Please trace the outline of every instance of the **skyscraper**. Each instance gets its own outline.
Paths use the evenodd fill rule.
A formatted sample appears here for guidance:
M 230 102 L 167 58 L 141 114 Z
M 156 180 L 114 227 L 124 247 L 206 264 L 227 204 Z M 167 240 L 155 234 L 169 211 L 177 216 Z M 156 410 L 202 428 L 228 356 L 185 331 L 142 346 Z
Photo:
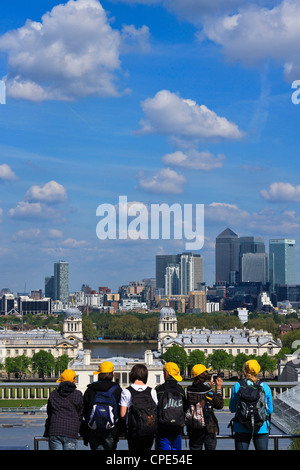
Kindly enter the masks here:
M 197 254 L 190 252 L 174 255 L 156 255 L 156 288 L 161 289 L 165 289 L 165 295 L 175 294 L 174 290 L 179 290 L 175 293 L 183 295 L 188 294 L 188 291 L 193 291 L 198 289 L 198 285 L 203 282 L 203 259 L 200 254 Z M 178 278 L 178 289 L 176 286 L 177 280 Z M 172 287 L 172 293 L 170 290 Z
M 232 229 L 226 228 L 222 233 L 217 236 L 216 241 L 216 257 L 215 261 L 216 265 L 216 282 L 221 284 L 224 283 L 235 284 L 238 279 L 239 270 L 240 242 L 238 235 L 231 230 Z
M 241 273 L 240 280 L 243 282 L 260 282 L 265 285 L 269 280 L 269 272 L 268 253 L 243 253 L 241 256 Z
M 63 261 L 59 261 L 54 263 L 54 296 L 55 300 L 60 300 L 64 302 L 69 302 L 69 266 L 68 262 Z
M 295 249 L 295 240 L 287 239 L 270 239 L 269 244 L 269 261 L 270 277 L 270 281 L 274 289 L 276 284 L 296 284 L 296 272 Z

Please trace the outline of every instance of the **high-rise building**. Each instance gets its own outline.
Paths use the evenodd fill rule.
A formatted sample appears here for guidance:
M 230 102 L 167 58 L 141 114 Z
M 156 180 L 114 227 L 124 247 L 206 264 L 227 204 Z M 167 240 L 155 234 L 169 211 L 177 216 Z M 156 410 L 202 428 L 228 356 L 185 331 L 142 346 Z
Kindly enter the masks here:
M 296 272 L 295 249 L 295 240 L 287 239 L 269 239 L 269 259 L 270 281 L 274 289 L 275 285 L 284 284 L 291 285 L 296 284 Z
M 49 277 L 45 277 L 45 297 L 50 298 L 53 300 L 55 300 L 54 285 L 54 276 L 47 276 Z
M 65 302 L 69 302 L 69 263 L 64 261 L 59 261 L 54 263 L 54 296 L 55 300 L 59 300 Z
M 216 284 L 235 284 L 238 280 L 239 271 L 240 243 L 238 235 L 228 228 L 221 233 L 217 236 L 216 241 L 215 265 L 216 271 Z
M 176 276 L 179 276 L 178 294 L 187 295 L 189 291 L 192 291 L 197 289 L 199 285 L 203 283 L 203 259 L 200 254 L 197 254 L 190 252 L 174 255 L 156 255 L 156 288 L 165 290 L 165 295 L 170 295 L 169 288 L 172 282 L 171 278 L 173 275 L 173 281 L 175 282 Z M 166 280 L 168 283 L 168 294 L 166 294 Z M 168 267 L 173 269 L 167 271 Z M 173 288 L 177 285 L 173 283 Z M 175 295 L 175 292 L 171 293 Z
M 244 237 L 240 237 L 240 251 L 241 255 L 244 253 L 265 253 L 265 245 L 263 237 L 245 236 Z
M 269 283 L 269 272 L 268 253 L 243 253 L 241 256 L 241 269 L 240 282 L 260 282 L 263 284 Z
M 166 267 L 165 282 L 165 295 L 167 296 L 180 294 L 180 266 L 176 264 L 177 265 L 169 265 Z

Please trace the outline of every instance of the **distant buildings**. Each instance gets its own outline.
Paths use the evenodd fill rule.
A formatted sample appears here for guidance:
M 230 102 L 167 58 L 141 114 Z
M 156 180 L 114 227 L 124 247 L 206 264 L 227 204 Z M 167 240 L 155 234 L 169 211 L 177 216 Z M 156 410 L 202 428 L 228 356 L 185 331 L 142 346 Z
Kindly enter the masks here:
M 54 263 L 54 275 L 49 277 L 45 277 L 45 296 L 49 297 L 53 300 L 58 300 L 65 303 L 69 302 L 69 263 L 64 261 L 59 261 Z
M 174 255 L 156 255 L 156 288 L 166 295 L 186 295 L 191 291 L 198 290 L 199 286 L 203 283 L 203 259 L 200 254 L 196 254 L 191 252 Z
M 238 235 L 231 230 L 228 228 L 216 237 L 216 243 L 215 253 L 216 267 L 216 282 L 219 284 L 234 284 L 238 282 L 240 255 L 240 241 Z
M 195 350 L 201 350 L 207 355 L 212 354 L 218 350 L 223 350 L 234 356 L 240 353 L 251 355 L 261 356 L 266 352 L 269 356 L 273 356 L 281 349 L 282 345 L 280 340 L 274 341 L 271 333 L 261 330 L 257 331 L 253 329 L 238 329 L 236 328 L 228 330 L 209 330 L 204 328 L 200 329 L 195 328 L 189 329 L 184 329 L 182 333 L 178 333 L 176 313 L 172 307 L 166 305 L 160 312 L 158 323 L 158 351 L 162 354 L 174 345 L 182 346 L 188 355 Z

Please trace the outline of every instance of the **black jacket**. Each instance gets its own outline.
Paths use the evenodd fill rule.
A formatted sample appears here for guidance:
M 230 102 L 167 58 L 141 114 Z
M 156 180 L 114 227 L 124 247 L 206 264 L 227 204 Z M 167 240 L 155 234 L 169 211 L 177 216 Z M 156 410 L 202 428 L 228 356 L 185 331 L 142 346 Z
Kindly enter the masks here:
M 76 439 L 79 435 L 80 427 L 82 421 L 83 411 L 83 397 L 81 392 L 76 389 L 76 385 L 70 382 L 63 382 L 50 394 L 47 405 L 47 412 L 48 416 L 46 420 L 44 436 L 56 436 L 58 435 Z
M 222 409 L 224 405 L 223 397 L 221 392 L 215 392 L 209 384 L 196 382 L 194 381 L 192 385 L 187 387 L 187 401 L 188 405 L 191 403 L 195 403 L 200 397 L 202 406 L 208 405 L 208 420 L 206 429 L 208 433 L 219 432 L 218 421 L 212 409 Z
M 109 380 L 99 380 L 101 381 L 94 382 L 88 385 L 83 397 L 84 405 L 84 419 L 83 424 L 81 428 L 81 435 L 87 445 L 88 436 L 90 432 L 97 432 L 92 430 L 88 426 L 88 424 L 92 410 L 95 396 L 98 391 L 102 391 L 106 392 L 112 387 L 116 385 L 116 383 Z M 116 389 L 113 393 L 115 397 L 118 408 L 118 415 L 119 413 L 119 405 L 122 389 L 118 384 Z M 121 422 L 124 420 L 119 420 L 119 424 L 116 429 L 112 429 L 112 433 L 117 435 L 120 430 Z

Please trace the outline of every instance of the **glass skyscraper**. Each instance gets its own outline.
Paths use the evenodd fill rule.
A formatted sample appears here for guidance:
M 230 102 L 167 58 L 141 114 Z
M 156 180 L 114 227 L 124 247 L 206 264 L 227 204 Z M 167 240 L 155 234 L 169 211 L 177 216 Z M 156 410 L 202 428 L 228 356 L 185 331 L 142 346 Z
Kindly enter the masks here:
M 270 239 L 269 244 L 269 261 L 270 277 L 270 281 L 273 287 L 276 285 L 295 284 L 296 282 L 296 271 L 295 248 L 295 240 L 285 239 Z
M 225 283 L 233 285 L 237 282 L 240 268 L 239 266 L 240 256 L 240 240 L 237 234 L 232 231 L 229 227 L 216 237 L 216 284 L 223 284 Z
M 59 261 L 54 263 L 54 300 L 60 300 L 64 302 L 69 302 L 69 263 L 64 261 Z

